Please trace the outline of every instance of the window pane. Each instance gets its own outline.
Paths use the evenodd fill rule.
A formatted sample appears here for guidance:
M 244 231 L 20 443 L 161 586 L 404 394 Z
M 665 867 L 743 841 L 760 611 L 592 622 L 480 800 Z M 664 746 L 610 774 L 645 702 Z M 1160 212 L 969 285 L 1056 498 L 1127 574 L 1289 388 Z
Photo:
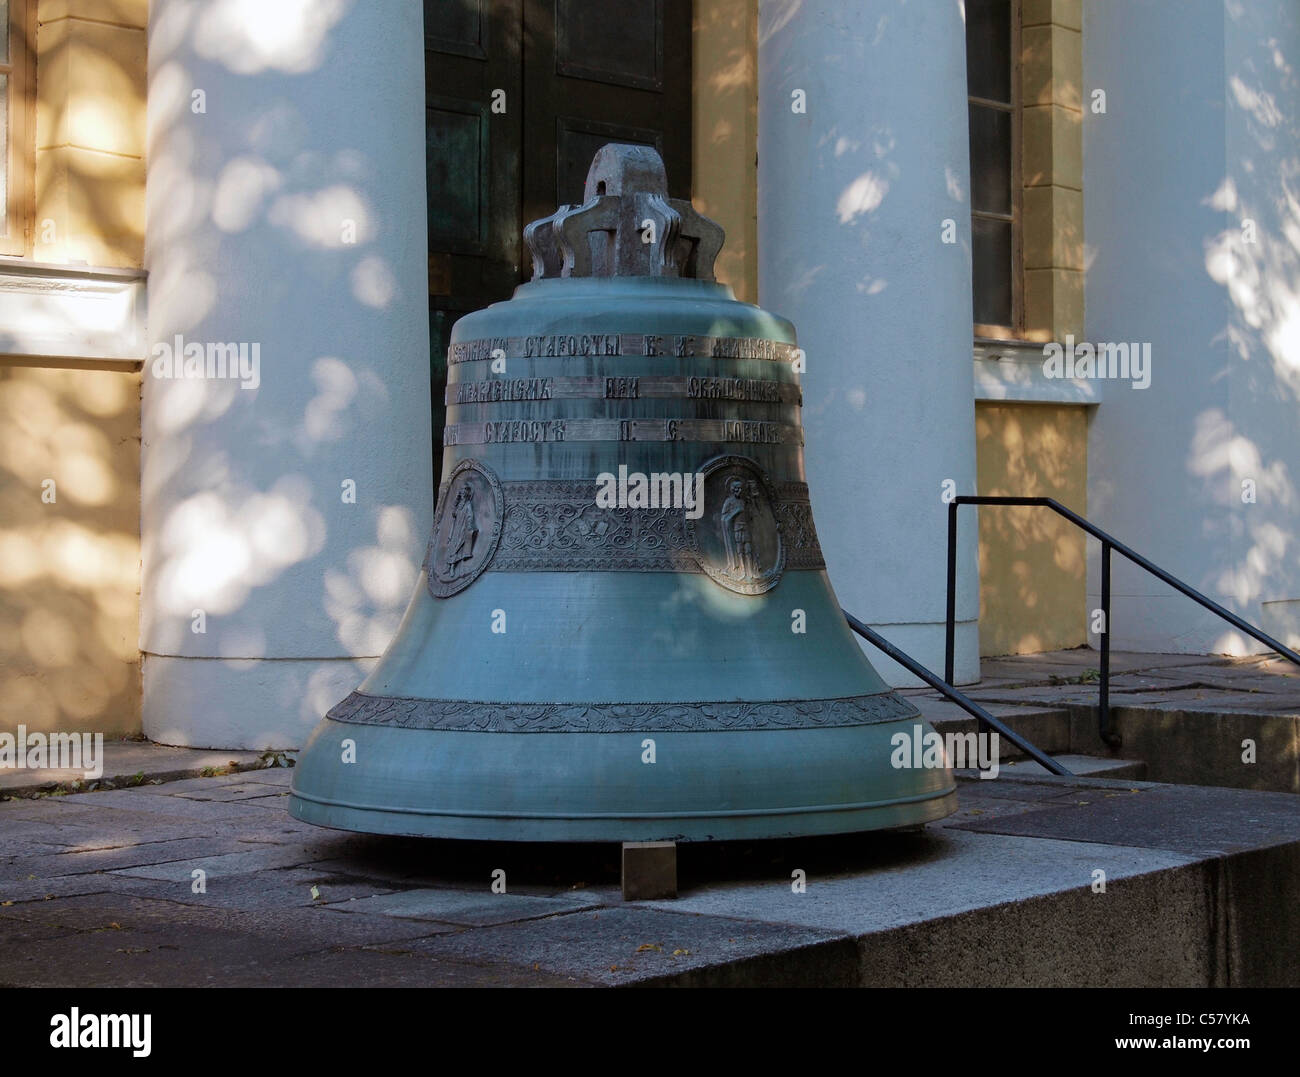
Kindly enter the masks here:
M 1007 103 L 1011 103 L 1011 33 L 1010 0 L 966 0 L 966 43 L 968 82 L 968 94 Z
M 9 51 L 9 0 L 0 0 L 0 62 L 6 63 L 10 62 Z
M 1012 232 L 1010 223 L 979 218 L 972 219 L 973 252 L 972 263 L 974 294 L 974 321 L 979 324 L 1011 327 L 1012 290 Z
M 1012 210 L 1011 185 L 1011 117 L 1009 113 L 972 104 L 969 108 L 969 125 L 972 208 L 977 211 L 1010 214 Z

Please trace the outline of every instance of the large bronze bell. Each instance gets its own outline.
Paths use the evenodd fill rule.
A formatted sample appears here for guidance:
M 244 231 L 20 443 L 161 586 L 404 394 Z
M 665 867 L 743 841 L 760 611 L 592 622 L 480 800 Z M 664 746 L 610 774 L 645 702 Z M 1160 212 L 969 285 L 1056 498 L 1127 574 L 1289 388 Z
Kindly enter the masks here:
M 394 641 L 359 689 L 333 708 L 312 733 L 293 774 L 291 813 L 321 826 L 380 833 L 501 840 L 620 841 L 772 838 L 913 825 L 945 816 L 957 807 L 949 769 L 890 765 L 931 730 L 912 705 L 886 687 L 849 632 L 825 572 L 804 477 L 796 337 L 790 322 L 737 300 L 712 274 L 723 231 L 682 201 L 668 198 L 662 160 L 645 146 L 607 145 L 592 161 L 583 206 L 568 206 L 525 229 L 535 273 L 510 299 L 460 319 L 449 349 L 442 482 L 424 570 Z

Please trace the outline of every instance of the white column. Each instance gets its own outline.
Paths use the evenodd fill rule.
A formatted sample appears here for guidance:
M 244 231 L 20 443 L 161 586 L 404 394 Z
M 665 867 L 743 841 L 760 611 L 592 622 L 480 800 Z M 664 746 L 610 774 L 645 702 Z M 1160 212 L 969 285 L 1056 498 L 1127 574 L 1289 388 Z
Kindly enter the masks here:
M 942 492 L 975 493 L 969 182 L 964 25 L 958 2 L 903 4 L 881 0 L 761 0 L 759 33 L 759 292 L 762 305 L 794 321 L 807 356 L 804 414 L 806 457 L 816 522 L 833 584 L 842 605 L 936 672 L 943 673 L 947 507 Z M 961 509 L 956 679 L 967 683 L 978 678 L 976 510 Z M 916 683 L 902 669 L 868 648 L 871 662 L 894 684 Z M 943 243 L 944 220 L 952 221 L 957 243 Z
M 149 26 L 147 245 L 150 352 L 143 382 L 141 647 L 144 652 L 144 731 L 165 743 L 228 747 L 297 746 L 325 710 L 354 687 L 394 632 L 420 564 L 432 511 L 427 300 L 422 23 L 419 4 L 278 0 L 274 3 L 152 1 Z M 214 362 L 227 343 L 242 347 L 246 365 L 223 377 Z M 215 364 L 202 370 L 192 357 L 197 349 Z

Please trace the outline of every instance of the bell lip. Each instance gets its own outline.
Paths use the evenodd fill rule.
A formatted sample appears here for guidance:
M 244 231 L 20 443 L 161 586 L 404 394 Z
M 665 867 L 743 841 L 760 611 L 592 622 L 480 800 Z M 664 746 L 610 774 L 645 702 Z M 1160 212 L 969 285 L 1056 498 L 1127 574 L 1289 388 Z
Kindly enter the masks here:
M 405 729 L 397 726 L 356 726 L 326 718 L 316 727 L 294 770 L 288 806 L 291 817 L 328 828 L 378 834 L 476 840 L 577 842 L 749 840 L 859 832 L 922 825 L 957 811 L 956 781 L 949 767 L 895 767 L 889 747 L 896 733 L 917 726 L 915 718 L 857 726 L 792 730 L 725 730 L 655 734 L 661 763 L 672 760 L 661 784 L 629 778 L 624 749 L 640 753 L 645 743 L 640 733 L 598 737 L 587 733 L 508 733 Z M 341 765 L 337 753 L 344 737 L 353 738 L 353 766 Z
M 956 782 L 936 792 L 863 804 L 810 806 L 792 809 L 742 810 L 731 812 L 669 812 L 646 816 L 612 813 L 533 815 L 414 811 L 408 808 L 354 805 L 291 791 L 288 810 L 292 818 L 331 830 L 399 837 L 423 837 L 447 840 L 586 843 L 591 842 L 669 841 L 686 842 L 772 840 L 907 829 L 942 819 L 958 811 Z

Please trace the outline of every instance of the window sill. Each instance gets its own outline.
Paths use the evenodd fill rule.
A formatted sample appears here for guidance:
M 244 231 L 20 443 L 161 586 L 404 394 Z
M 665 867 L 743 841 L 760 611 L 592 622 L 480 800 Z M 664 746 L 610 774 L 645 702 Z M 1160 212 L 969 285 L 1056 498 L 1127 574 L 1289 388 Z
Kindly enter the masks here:
M 1045 343 L 977 338 L 973 342 L 975 400 L 994 402 L 1030 402 L 1087 405 L 1101 402 L 1103 382 L 1098 380 L 1050 378 L 1043 371 Z
M 0 357 L 22 360 L 72 360 L 85 365 L 142 363 L 145 355 L 146 274 L 143 270 L 42 263 L 20 258 L 0 257 Z

